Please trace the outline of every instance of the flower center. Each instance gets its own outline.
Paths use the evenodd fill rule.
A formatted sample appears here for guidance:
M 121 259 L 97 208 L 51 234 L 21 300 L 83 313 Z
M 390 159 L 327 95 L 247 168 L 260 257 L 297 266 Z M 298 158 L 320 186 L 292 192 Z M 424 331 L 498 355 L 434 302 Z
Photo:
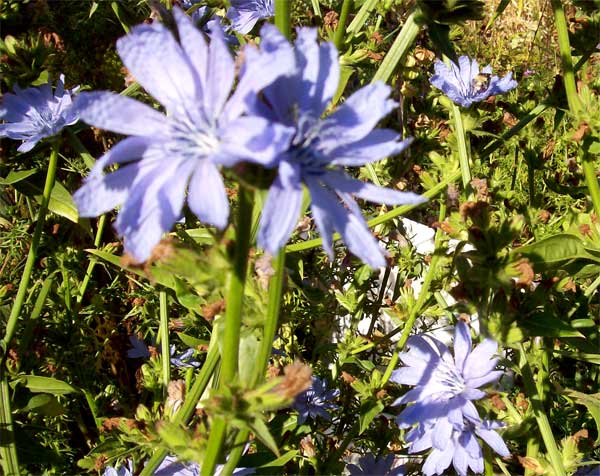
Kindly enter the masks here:
M 454 396 L 458 395 L 464 391 L 466 386 L 464 379 L 455 366 L 443 361 L 441 361 L 436 371 L 435 378 L 441 386 L 445 387 L 446 392 Z
M 203 121 L 192 121 L 189 117 L 183 116 L 172 117 L 169 124 L 171 140 L 169 143 L 169 147 L 172 152 L 182 158 L 187 159 L 203 159 L 215 153 L 219 146 L 219 141 L 216 133 L 215 128 Z

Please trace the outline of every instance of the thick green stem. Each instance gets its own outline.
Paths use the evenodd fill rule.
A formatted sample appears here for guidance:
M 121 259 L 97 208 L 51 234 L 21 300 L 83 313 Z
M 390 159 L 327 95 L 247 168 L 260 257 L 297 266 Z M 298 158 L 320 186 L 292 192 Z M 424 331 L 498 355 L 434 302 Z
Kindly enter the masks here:
M 469 190 L 471 186 L 470 184 L 472 179 L 470 167 L 470 153 L 463 121 L 459 105 L 453 104 L 452 111 L 455 127 L 455 131 L 457 142 L 460 167 L 464 189 Z
M 595 213 L 597 217 L 600 217 L 600 187 L 598 183 L 598 178 L 596 173 L 596 169 L 592 155 L 588 152 L 590 142 L 588 138 L 584 139 L 583 152 L 583 156 L 582 165 L 586 182 L 592 201 Z
M 170 349 L 168 321 L 168 310 L 167 295 L 165 291 L 159 291 L 159 309 L 160 319 L 159 330 L 161 349 L 163 388 L 163 398 L 166 398 L 169 383 L 171 379 L 170 368 Z
M 279 29 L 284 36 L 289 39 L 291 38 L 291 13 L 290 8 L 291 4 L 291 0 L 275 0 L 274 7 L 275 5 L 275 24 Z
M 76 302 L 79 306 L 84 298 L 85 293 L 93 272 L 93 270 L 98 261 L 98 260 L 93 254 L 90 258 L 86 272 L 83 280 L 80 286 Z M 97 229 L 95 238 L 94 243 L 94 248 L 99 248 L 101 241 L 102 235 L 105 227 L 106 221 L 106 215 L 102 215 L 99 219 L 97 225 Z
M 4 365 L 9 344 L 16 330 L 16 326 L 24 303 L 27 290 L 35 262 L 48 207 L 55 180 L 58 158 L 59 143 L 56 140 L 53 144 L 48 166 L 41 204 L 39 209 L 37 221 L 29 251 L 15 300 L 6 327 L 4 336 L 0 343 L 0 374 L 4 373 Z
M 222 470 L 219 476 L 231 476 L 236 468 L 238 463 L 244 452 L 245 446 L 250 433 L 249 430 L 244 429 L 239 432 L 236 436 L 233 447 L 229 454 L 228 459 L 224 465 Z
M 521 371 L 525 388 L 529 397 L 533 411 L 535 417 L 549 458 L 556 476 L 566 476 L 566 474 L 561 455 L 555 440 L 548 417 L 544 409 L 543 403 L 535 381 L 530 363 L 528 360 L 526 352 L 521 343 L 520 348 L 520 361 Z
M 220 377 L 220 385 L 224 386 L 232 383 L 237 379 L 238 368 L 241 316 L 247 267 L 247 262 L 250 242 L 252 219 L 252 199 L 249 191 L 240 187 L 239 196 L 236 244 L 233 267 L 229 277 L 226 304 L 223 349 Z M 201 471 L 202 476 L 212 476 L 221 450 L 226 431 L 226 424 L 224 418 L 218 417 L 213 420 L 205 457 Z
M 340 14 L 337 28 L 334 35 L 334 43 L 339 52 L 343 46 L 347 20 L 353 1 L 353 0 L 344 0 Z
M 371 228 L 403 215 L 420 206 L 420 204 L 415 205 L 404 205 L 396 207 L 389 211 L 372 219 L 367 221 L 368 226 Z M 444 190 L 445 190 L 448 185 L 456 181 L 461 175 L 460 170 L 444 180 L 434 187 L 425 192 L 422 196 L 427 199 L 431 199 L 435 197 Z M 322 238 L 318 238 L 286 246 L 285 250 L 288 253 L 296 252 L 314 248 L 322 245 Z M 341 238 L 339 233 L 333 233 L 333 241 L 339 240 Z
M 442 231 L 439 227 L 436 232 L 434 243 L 434 252 L 419 295 L 414 305 L 410 311 L 409 316 L 404 325 L 402 331 L 401 336 L 396 345 L 395 351 L 387 367 L 382 380 L 382 385 L 385 385 L 389 379 L 399 360 L 399 353 L 404 347 L 409 337 L 415 322 L 427 300 L 431 295 L 429 289 L 435 275 L 438 272 L 437 265 L 442 256 L 441 247 Z M 446 216 L 446 205 L 445 200 L 441 200 L 438 222 L 443 222 Z
M 385 56 L 380 66 L 373 77 L 372 82 L 380 80 L 387 83 L 406 54 L 415 41 L 420 31 L 420 26 L 416 23 L 417 11 L 414 11 L 409 15 L 394 42 Z
M 370 14 L 376 7 L 379 0 L 366 0 L 362 5 L 347 29 L 347 33 L 353 35 L 361 30 L 363 26 L 367 20 Z
M 568 103 L 571 113 L 575 114 L 580 111 L 581 106 L 578 95 L 573 65 L 572 61 L 568 27 L 563 7 L 561 0 L 551 0 L 554 13 L 555 23 L 558 36 L 559 47 L 562 61 L 565 89 Z
M 175 415 L 173 421 L 179 424 L 185 424 L 191 417 L 194 413 L 197 404 L 205 390 L 218 364 L 220 356 L 217 343 L 213 342 L 209 350 L 205 361 L 191 389 L 185 397 L 183 405 Z M 153 476 L 156 469 L 168 454 L 167 450 L 159 450 L 153 454 L 141 473 L 140 476 Z

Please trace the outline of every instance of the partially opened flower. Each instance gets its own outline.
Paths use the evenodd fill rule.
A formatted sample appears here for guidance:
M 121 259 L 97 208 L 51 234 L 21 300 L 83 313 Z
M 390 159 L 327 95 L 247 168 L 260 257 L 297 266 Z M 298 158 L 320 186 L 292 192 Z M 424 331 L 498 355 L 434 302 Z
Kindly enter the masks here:
M 462 428 L 454 427 L 449 435 L 445 438 L 438 438 L 433 425 L 426 423 L 420 424 L 407 433 L 406 440 L 409 444 L 409 453 L 416 453 L 428 449 L 432 449 L 425 461 L 422 468 L 422 473 L 426 476 L 441 475 L 452 464 L 457 473 L 461 476 L 467 476 L 469 468 L 475 473 L 484 473 L 484 460 L 482 450 L 477 437 L 481 438 L 498 454 L 503 457 L 508 457 L 510 453 L 505 443 L 495 430 L 502 427 L 501 423 L 494 421 L 473 421 L 467 420 Z
M 303 184 L 307 187 L 312 199 L 311 209 L 313 218 L 322 236 L 324 249 L 333 257 L 332 234 L 337 230 L 352 252 L 373 267 L 385 265 L 384 253 L 369 230 L 353 196 L 366 200 L 393 205 L 423 203 L 425 199 L 416 194 L 383 188 L 354 179 L 343 170 L 347 166 L 359 166 L 398 154 L 409 145 L 410 140 L 399 141 L 399 135 L 390 129 L 374 129 L 378 122 L 397 106 L 389 97 L 390 87 L 380 82 L 363 87 L 352 95 L 330 115 L 322 117 L 338 87 L 340 70 L 337 50 L 332 43 L 318 43 L 316 29 L 299 29 L 294 49 L 273 25 L 265 25 L 261 31 L 261 50 L 268 54 L 284 54 L 293 58 L 297 66 L 294 74 L 280 76 L 275 82 L 264 89 L 261 97 L 256 96 L 251 108 L 253 113 L 293 128 L 294 134 L 290 147 L 272 162 L 260 161 L 265 167 L 278 167 L 278 174 L 269 191 L 261 218 L 258 239 L 259 244 L 273 254 L 286 243 L 299 219 L 303 198 Z
M 222 229 L 228 224 L 229 204 L 218 166 L 223 160 L 230 164 L 253 158 L 263 160 L 274 157 L 290 142 L 290 129 L 259 117 L 243 117 L 247 95 L 254 94 L 276 77 L 280 70 L 289 66 L 281 62 L 269 68 L 259 61 L 244 68 L 249 71 L 240 82 L 235 93 L 229 98 L 235 78 L 235 66 L 220 29 L 214 32 L 209 46 L 189 17 L 176 7 L 173 12 L 177 24 L 180 44 L 164 25 L 157 23 L 135 26 L 129 34 L 117 42 L 117 49 L 124 63 L 144 88 L 165 107 L 166 115 L 143 103 L 111 92 L 82 93 L 77 102 L 83 120 L 97 127 L 130 136 L 116 145 L 99 159 L 82 187 L 73 195 L 82 217 L 97 216 L 119 206 L 123 206 L 115 223 L 116 230 L 124 239 L 125 250 L 137 261 L 146 261 L 154 247 L 179 218 L 185 201 L 197 218 Z M 110 171 L 115 163 L 121 166 L 115 171 Z
M 293 406 L 299 413 L 298 420 L 299 425 L 303 424 L 308 418 L 315 420 L 320 417 L 326 420 L 331 420 L 331 416 L 328 411 L 336 411 L 339 407 L 330 401 L 339 396 L 339 389 L 328 390 L 326 380 L 322 380 L 317 377 L 313 377 L 311 387 L 307 390 L 297 396 Z
M 6 137 L 16 140 L 24 141 L 18 148 L 18 152 L 28 152 L 42 139 L 58 134 L 65 126 L 74 124 L 79 118 L 77 111 L 73 106 L 73 97 L 79 87 L 68 90 L 64 89 L 64 75 L 60 75 L 56 88 L 52 91 L 51 82 L 39 87 L 22 89 L 15 85 L 14 94 L 8 93 L 4 94 L 0 106 L 0 118 L 6 122 L 0 125 L 0 137 Z
M 353 464 L 349 464 L 346 468 L 349 472 L 350 476 L 404 476 L 404 466 L 395 466 L 395 457 L 392 453 L 384 457 L 376 457 L 370 453 L 360 458 L 357 465 Z
M 451 62 L 449 66 L 438 60 L 434 64 L 435 73 L 430 80 L 431 84 L 443 92 L 455 103 L 464 107 L 468 107 L 475 102 L 480 102 L 491 96 L 506 93 L 517 86 L 517 82 L 512 79 L 511 71 L 501 78 L 492 74 L 491 66 L 485 66 L 481 72 L 477 61 L 466 56 L 460 56 L 458 64 Z
M 461 320 L 455 327 L 454 348 L 454 357 L 443 343 L 431 337 L 419 336 L 411 337 L 408 342 L 409 350 L 400 354 L 400 358 L 405 365 L 393 372 L 391 380 L 399 384 L 414 386 L 411 390 L 395 401 L 394 405 L 404 404 L 414 402 L 398 416 L 397 421 L 401 427 L 406 427 L 429 420 L 435 427 L 435 432 L 441 440 L 448 438 L 454 427 L 462 427 L 464 417 L 476 420 L 480 417 L 472 401 L 482 398 L 487 394 L 479 388 L 499 379 L 503 372 L 495 369 L 499 359 L 495 357 L 498 343 L 490 339 L 486 339 L 472 350 L 472 342 L 468 326 Z
M 153 476 L 200 476 L 201 465 L 195 462 L 187 463 L 182 463 L 173 456 L 167 456 L 161 463 L 155 472 Z M 232 474 L 234 476 L 247 476 L 255 473 L 254 468 L 235 468 Z M 223 465 L 218 465 L 215 471 L 215 476 L 219 476 L 223 469 Z
M 194 349 L 190 348 L 180 354 L 176 354 L 176 348 L 173 344 L 170 349 L 170 363 L 176 368 L 197 368 L 201 366 L 200 362 L 193 359 Z
M 232 21 L 232 28 L 240 33 L 245 34 L 249 33 L 258 21 L 262 19 L 266 19 L 274 16 L 274 0 L 231 0 L 230 7 L 227 12 L 227 17 Z
M 103 472 L 103 476 L 133 476 L 133 464 L 132 460 L 127 460 L 125 465 L 122 465 L 116 468 L 111 466 L 106 466 Z

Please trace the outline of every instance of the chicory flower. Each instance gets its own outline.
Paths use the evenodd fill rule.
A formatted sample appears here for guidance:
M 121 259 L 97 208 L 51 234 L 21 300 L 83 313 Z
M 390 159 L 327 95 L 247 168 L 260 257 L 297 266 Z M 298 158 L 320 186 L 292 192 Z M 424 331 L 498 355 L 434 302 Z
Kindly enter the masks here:
M 398 466 L 394 467 L 395 457 L 392 453 L 384 457 L 376 457 L 370 453 L 360 458 L 357 465 L 353 464 L 349 464 L 346 468 L 349 472 L 350 476 L 404 476 L 404 466 Z
M 221 31 L 214 30 L 209 46 L 189 17 L 177 8 L 173 8 L 180 44 L 166 27 L 159 23 L 138 25 L 117 42 L 117 50 L 123 62 L 145 89 L 166 108 L 166 115 L 143 103 L 111 92 L 81 93 L 77 102 L 83 120 L 94 126 L 128 136 L 99 159 L 83 185 L 73 196 L 82 217 L 98 216 L 118 206 L 122 207 L 115 224 L 116 231 L 124 238 L 125 250 L 138 262 L 148 259 L 154 247 L 179 218 L 185 201 L 193 213 L 202 221 L 223 229 L 228 224 L 229 204 L 218 166 L 224 162 L 232 164 L 238 161 L 276 157 L 289 142 L 290 134 L 287 128 L 260 117 L 243 117 L 247 95 L 255 94 L 279 74 L 278 68 L 287 68 L 283 62 L 268 68 L 259 61 L 245 66 L 246 75 L 241 79 L 234 94 L 229 97 L 235 78 L 235 66 Z M 115 171 L 106 171 L 116 164 L 121 166 Z
M 73 98 L 79 87 L 66 91 L 64 87 L 64 75 L 61 74 L 53 93 L 51 82 L 39 87 L 33 87 L 22 90 L 18 85 L 14 85 L 14 94 L 8 93 L 4 94 L 0 106 L 0 118 L 6 122 L 0 125 L 0 137 L 6 137 L 16 140 L 24 141 L 18 148 L 18 152 L 28 152 L 42 139 L 58 134 L 64 127 L 76 123 L 79 118 L 77 109 L 73 107 Z
M 328 390 L 326 380 L 322 380 L 317 377 L 313 377 L 311 387 L 297 396 L 293 406 L 299 413 L 297 421 L 299 425 L 303 424 L 308 418 L 315 420 L 319 416 L 326 420 L 331 420 L 331 416 L 328 411 L 336 411 L 339 407 L 330 401 L 339 396 L 339 389 Z
M 266 19 L 274 16 L 274 0 L 231 0 L 231 5 L 227 12 L 227 17 L 232 21 L 232 28 L 242 34 L 246 34 L 250 32 L 257 22 L 262 19 Z
M 484 420 L 485 421 L 469 421 L 461 428 L 454 427 L 447 438 L 439 438 L 433 425 L 426 423 L 422 423 L 408 432 L 405 439 L 409 444 L 409 453 L 415 453 L 432 448 L 423 465 L 422 471 L 425 476 L 441 475 L 452 464 L 457 473 L 461 476 L 467 476 L 469 467 L 475 474 L 484 473 L 484 460 L 482 450 L 477 436 L 483 440 L 498 454 L 503 457 L 508 457 L 510 453 L 505 443 L 495 430 L 503 426 L 500 422 Z
M 472 342 L 468 326 L 462 320 L 455 327 L 454 348 L 454 357 L 444 344 L 436 339 L 419 336 L 411 337 L 408 342 L 409 350 L 400 354 L 400 358 L 405 365 L 393 372 L 391 380 L 399 384 L 414 386 L 411 390 L 395 401 L 394 405 L 415 402 L 398 416 L 397 421 L 402 428 L 426 421 L 434 421 L 436 435 L 442 440 L 450 436 L 453 427 L 462 427 L 464 416 L 475 421 L 480 418 L 472 401 L 482 398 L 487 394 L 479 388 L 499 379 L 503 372 L 495 369 L 499 359 L 494 356 L 497 350 L 497 343 L 491 339 L 486 339 L 472 350 Z
M 283 75 L 263 90 L 262 97 L 255 96 L 250 108 L 255 115 L 286 125 L 295 131 L 290 147 L 270 163 L 266 159 L 259 162 L 266 167 L 277 167 L 278 174 L 269 191 L 261 218 L 257 242 L 272 254 L 276 253 L 288 240 L 299 218 L 303 199 L 303 184 L 307 187 L 312 199 L 311 212 L 323 239 L 323 245 L 329 256 L 333 258 L 332 233 L 338 230 L 351 252 L 373 267 L 385 266 L 384 253 L 369 230 L 353 195 L 365 200 L 393 205 L 423 203 L 425 199 L 416 194 L 383 188 L 354 179 L 342 169 L 347 166 L 359 166 L 398 154 L 410 144 L 410 140 L 399 141 L 399 135 L 390 129 L 374 129 L 377 123 L 398 105 L 389 98 L 390 87 L 381 82 L 368 85 L 353 94 L 338 109 L 322 118 L 338 87 L 340 71 L 337 50 L 332 43 L 318 43 L 316 29 L 299 29 L 294 49 L 273 25 L 265 25 L 261 31 L 261 51 L 268 55 L 278 54 L 292 58 L 297 66 L 293 74 Z
M 438 60 L 434 63 L 435 74 L 430 78 L 430 82 L 433 86 L 442 91 L 455 103 L 464 107 L 468 107 L 473 103 L 482 101 L 491 96 L 506 93 L 517 86 L 517 82 L 512 79 L 511 71 L 501 78 L 492 74 L 491 65 L 485 66 L 481 72 L 477 61 L 466 56 L 460 56 L 458 64 L 451 62 L 449 66 Z

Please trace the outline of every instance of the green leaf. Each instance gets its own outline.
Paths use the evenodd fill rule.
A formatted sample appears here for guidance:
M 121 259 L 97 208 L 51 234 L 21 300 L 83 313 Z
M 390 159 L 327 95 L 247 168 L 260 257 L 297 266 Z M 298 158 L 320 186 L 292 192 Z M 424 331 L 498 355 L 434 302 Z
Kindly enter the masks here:
M 0 185 L 12 185 L 21 181 L 37 173 L 39 169 L 29 169 L 31 170 L 12 171 L 8 174 L 6 178 L 0 178 Z
M 200 347 L 207 346 L 209 343 L 209 341 L 200 339 L 194 337 L 181 332 L 176 332 L 176 333 L 184 344 L 191 348 L 197 349 Z
M 77 208 L 73 200 L 71 195 L 61 183 L 57 181 L 54 185 L 48 207 L 50 211 L 67 219 L 77 224 L 79 218 Z M 41 196 L 36 197 L 37 201 L 41 201 Z
M 47 416 L 57 416 L 63 414 L 65 410 L 63 406 L 58 401 L 55 396 L 45 393 L 35 395 L 31 398 L 30 398 L 26 406 L 21 410 L 24 412 L 32 412 Z
M 568 323 L 560 319 L 549 313 L 544 312 L 538 314 L 531 318 L 519 322 L 519 326 L 527 330 L 529 335 L 547 337 L 583 337 L 585 336 L 575 329 Z
M 600 258 L 589 252 L 584 243 L 580 238 L 574 235 L 565 233 L 552 236 L 522 247 L 512 250 L 511 257 L 518 259 L 519 255 L 527 257 L 534 268 L 536 272 L 559 268 L 566 265 L 571 262 L 579 259 L 589 262 L 600 263 Z
M 263 421 L 258 418 L 249 423 L 249 426 L 259 440 L 268 448 L 275 454 L 276 454 L 279 458 L 280 454 L 275 441 L 273 437 L 270 433 L 266 425 Z
M 372 399 L 362 403 L 360 408 L 359 421 L 360 427 L 359 431 L 359 435 L 365 431 L 376 416 L 383 411 L 384 407 L 383 403 L 379 400 L 374 400 Z
M 18 378 L 16 381 L 25 385 L 32 393 L 47 393 L 55 395 L 62 395 L 77 392 L 76 388 L 65 382 L 60 380 L 48 377 L 31 375 L 27 375 Z
M 579 404 L 584 405 L 588 410 L 594 419 L 596 424 L 598 436 L 596 440 L 596 445 L 600 444 L 600 393 L 592 394 L 587 394 L 570 389 L 565 389 L 563 394 L 573 399 Z

